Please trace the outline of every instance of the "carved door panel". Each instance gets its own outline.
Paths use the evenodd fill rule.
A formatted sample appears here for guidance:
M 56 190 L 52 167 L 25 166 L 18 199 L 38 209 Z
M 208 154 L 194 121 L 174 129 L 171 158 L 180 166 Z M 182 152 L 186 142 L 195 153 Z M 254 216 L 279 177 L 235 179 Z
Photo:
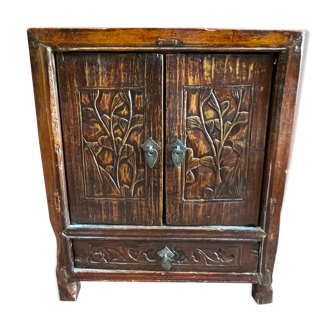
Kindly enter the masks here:
M 267 124 L 273 64 L 273 56 L 269 54 L 192 54 L 179 54 L 166 56 L 166 135 L 165 140 L 166 162 L 166 223 L 176 225 L 258 225 L 260 199 L 261 195 Z M 172 144 L 179 139 L 183 145 L 177 151 Z M 184 156 L 182 164 L 178 167 L 173 163 L 180 157 Z
M 163 85 L 162 56 L 158 54 L 72 53 L 59 53 L 56 58 L 58 71 L 59 91 L 67 181 L 71 223 L 161 225 L 163 190 L 162 184 L 163 164 L 162 97 Z M 156 161 L 152 169 L 146 164 L 144 151 L 140 146 L 151 137 L 154 141 Z

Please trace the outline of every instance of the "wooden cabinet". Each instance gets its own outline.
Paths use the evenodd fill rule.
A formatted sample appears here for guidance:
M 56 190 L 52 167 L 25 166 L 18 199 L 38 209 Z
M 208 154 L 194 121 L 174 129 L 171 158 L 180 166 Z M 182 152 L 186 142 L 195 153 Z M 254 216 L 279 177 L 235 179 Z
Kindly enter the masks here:
M 40 142 L 51 223 L 57 239 L 58 253 L 57 276 L 61 300 L 77 300 L 81 280 L 117 280 L 249 282 L 253 284 L 253 296 L 258 303 L 270 303 L 272 299 L 272 276 L 278 240 L 280 214 L 291 142 L 303 38 L 303 33 L 298 31 L 259 31 L 184 29 L 29 29 L 28 34 Z

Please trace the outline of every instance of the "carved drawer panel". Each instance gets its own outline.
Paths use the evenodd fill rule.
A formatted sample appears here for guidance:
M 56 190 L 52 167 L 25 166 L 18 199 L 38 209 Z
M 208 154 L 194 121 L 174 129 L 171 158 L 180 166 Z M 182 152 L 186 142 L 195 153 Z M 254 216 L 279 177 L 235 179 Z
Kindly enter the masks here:
M 244 272 L 256 272 L 257 270 L 259 244 L 255 242 L 245 242 L 205 241 L 178 241 L 169 241 L 165 240 L 159 241 L 136 241 L 112 240 L 100 241 L 74 240 L 73 245 L 75 260 L 75 267 L 81 268 L 94 269 L 128 270 L 157 271 L 167 270 L 172 271 L 207 271 Z M 163 268 L 165 262 L 163 256 L 164 251 L 169 253 L 167 260 L 169 264 L 169 268 Z

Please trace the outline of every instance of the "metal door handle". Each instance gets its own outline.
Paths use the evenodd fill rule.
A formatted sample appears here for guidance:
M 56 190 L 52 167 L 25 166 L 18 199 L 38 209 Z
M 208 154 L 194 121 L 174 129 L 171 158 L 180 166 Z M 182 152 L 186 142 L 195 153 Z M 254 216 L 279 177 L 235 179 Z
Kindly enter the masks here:
M 183 160 L 185 152 L 187 151 L 187 148 L 182 144 L 180 140 L 176 140 L 168 149 L 169 152 L 172 152 L 172 158 L 173 162 L 176 167 L 180 167 L 181 164 Z
M 158 152 L 161 148 L 152 138 L 151 136 L 147 141 L 140 146 L 144 151 L 144 155 L 147 163 L 150 168 L 153 168 L 155 164 L 158 157 Z

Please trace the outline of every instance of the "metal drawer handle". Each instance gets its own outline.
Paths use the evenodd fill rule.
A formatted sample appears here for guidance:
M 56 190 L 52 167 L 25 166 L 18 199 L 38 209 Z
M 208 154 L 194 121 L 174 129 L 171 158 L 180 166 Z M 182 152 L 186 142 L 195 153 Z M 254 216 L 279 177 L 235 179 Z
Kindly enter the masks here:
M 172 158 L 173 162 L 176 167 L 180 167 L 181 164 L 183 160 L 185 152 L 187 151 L 187 148 L 182 144 L 180 140 L 176 140 L 168 149 L 169 152 L 172 152 Z
M 144 155 L 147 163 L 150 168 L 153 168 L 157 160 L 158 156 L 158 152 L 161 148 L 152 138 L 151 136 L 147 141 L 140 146 L 144 151 Z
M 166 271 L 170 270 L 172 263 L 172 257 L 174 257 L 174 254 L 167 246 L 165 247 L 157 253 L 161 258 L 162 258 L 161 263 L 162 268 Z

